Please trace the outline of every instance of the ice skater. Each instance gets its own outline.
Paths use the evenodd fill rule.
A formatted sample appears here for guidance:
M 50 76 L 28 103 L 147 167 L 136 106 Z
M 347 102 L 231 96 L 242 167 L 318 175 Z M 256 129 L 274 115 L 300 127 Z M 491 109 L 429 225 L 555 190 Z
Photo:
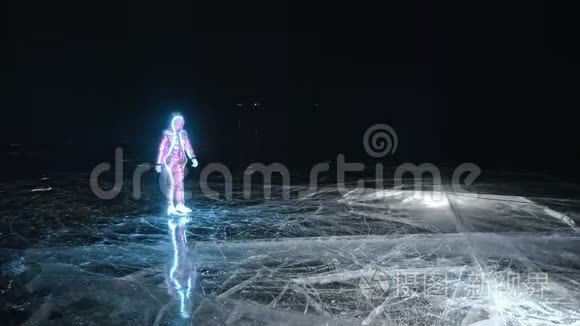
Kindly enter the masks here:
M 156 164 L 156 170 L 158 173 L 165 172 L 169 180 L 169 186 L 166 190 L 167 204 L 167 214 L 170 215 L 191 213 L 191 209 L 185 206 L 184 189 L 184 170 L 188 156 L 194 168 L 198 166 L 197 160 L 186 131 L 183 129 L 185 121 L 182 115 L 174 115 L 170 124 L 170 129 L 166 129 L 163 133 Z

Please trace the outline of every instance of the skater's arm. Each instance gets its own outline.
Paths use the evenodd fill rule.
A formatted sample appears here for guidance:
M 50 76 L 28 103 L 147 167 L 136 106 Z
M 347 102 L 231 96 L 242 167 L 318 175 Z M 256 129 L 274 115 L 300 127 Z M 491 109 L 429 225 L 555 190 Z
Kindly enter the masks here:
M 164 158 L 167 154 L 168 149 L 169 145 L 169 138 L 167 134 L 167 132 L 163 132 L 163 134 L 161 142 L 159 148 L 158 157 L 156 162 L 158 165 L 162 164 Z
M 185 148 L 186 153 L 188 157 L 192 160 L 193 160 L 196 158 L 195 153 L 193 149 L 187 133 L 184 129 L 182 132 L 183 134 L 183 140 Z

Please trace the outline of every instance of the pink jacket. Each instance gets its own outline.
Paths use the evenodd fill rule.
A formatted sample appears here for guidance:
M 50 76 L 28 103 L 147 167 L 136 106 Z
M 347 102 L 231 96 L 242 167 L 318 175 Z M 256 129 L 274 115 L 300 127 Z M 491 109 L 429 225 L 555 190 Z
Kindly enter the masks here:
M 173 131 L 175 130 L 165 130 L 159 148 L 157 160 L 157 164 L 168 164 L 169 161 L 178 162 L 185 162 L 186 158 L 185 155 L 191 159 L 195 159 L 195 154 L 187 134 L 186 130 Z

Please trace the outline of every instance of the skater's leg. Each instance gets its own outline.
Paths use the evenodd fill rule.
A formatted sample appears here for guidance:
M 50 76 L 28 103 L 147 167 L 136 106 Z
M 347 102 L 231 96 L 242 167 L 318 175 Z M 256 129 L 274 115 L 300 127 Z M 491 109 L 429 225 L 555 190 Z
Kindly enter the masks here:
M 175 201 L 176 205 L 183 205 L 184 203 L 184 187 L 183 183 L 184 179 L 184 170 L 183 165 L 179 164 L 176 164 L 173 169 L 174 187 Z
M 174 175 L 176 181 L 175 184 L 175 192 L 176 210 L 181 213 L 190 213 L 191 209 L 185 206 L 184 189 L 184 183 L 183 185 L 184 177 L 184 165 L 182 164 L 174 171 L 176 172 Z
M 176 194 L 175 193 L 175 188 L 174 165 L 172 164 L 164 166 L 166 167 L 166 175 L 168 183 L 166 188 L 167 208 L 167 214 L 170 215 L 177 213 L 174 204 Z

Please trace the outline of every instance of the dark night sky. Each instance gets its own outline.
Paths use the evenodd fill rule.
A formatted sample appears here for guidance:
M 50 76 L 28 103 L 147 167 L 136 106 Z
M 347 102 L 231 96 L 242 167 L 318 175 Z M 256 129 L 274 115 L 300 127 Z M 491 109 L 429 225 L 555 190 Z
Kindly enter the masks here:
M 525 165 L 540 171 L 544 166 L 575 165 L 579 156 L 576 112 L 579 108 L 577 32 L 573 10 L 539 2 L 494 5 L 480 2 L 453 6 L 435 2 L 406 2 L 373 6 L 356 3 L 319 5 L 272 1 L 267 4 L 225 3 L 210 5 L 200 3 L 151 5 L 146 2 L 109 6 L 98 3 L 13 2 L 5 7 L 2 41 L 2 136 L 6 143 L 89 143 L 95 146 L 129 142 L 143 146 L 156 141 L 170 109 L 178 109 L 188 117 L 188 126 L 202 150 L 226 149 L 239 134 L 235 127 L 239 116 L 260 127 L 266 140 L 261 151 L 285 150 L 294 156 L 320 147 L 347 153 L 361 151 L 361 137 L 367 127 L 375 123 L 388 123 L 398 131 L 401 158 L 422 161 L 479 161 L 495 166 Z M 259 113 L 237 113 L 235 103 L 259 100 L 263 107 Z

